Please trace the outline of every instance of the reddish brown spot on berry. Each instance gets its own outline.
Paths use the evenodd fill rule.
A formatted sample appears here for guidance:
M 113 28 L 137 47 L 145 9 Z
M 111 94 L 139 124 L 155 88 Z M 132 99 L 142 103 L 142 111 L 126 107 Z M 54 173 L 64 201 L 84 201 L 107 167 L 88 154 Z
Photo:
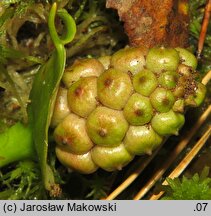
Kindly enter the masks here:
M 163 98 L 162 102 L 164 106 L 165 104 L 166 106 L 169 105 L 170 102 L 168 98 Z
M 101 137 L 105 137 L 107 134 L 107 133 L 106 129 L 100 129 L 98 133 Z
M 77 88 L 76 88 L 74 93 L 75 93 L 76 96 L 80 96 L 83 95 L 84 90 L 82 89 L 84 88 L 79 87 Z
M 136 109 L 134 113 L 138 116 L 142 116 L 144 113 L 142 110 L 138 109 L 137 110 Z
M 143 76 L 139 78 L 139 83 L 141 84 L 145 82 L 146 82 L 146 78 L 147 77 Z
M 72 141 L 73 140 L 69 137 L 59 137 L 59 141 L 60 139 L 61 144 L 65 146 L 66 145 L 70 145 Z
M 113 80 L 109 78 L 107 78 L 104 83 L 105 86 L 108 87 L 111 85 Z

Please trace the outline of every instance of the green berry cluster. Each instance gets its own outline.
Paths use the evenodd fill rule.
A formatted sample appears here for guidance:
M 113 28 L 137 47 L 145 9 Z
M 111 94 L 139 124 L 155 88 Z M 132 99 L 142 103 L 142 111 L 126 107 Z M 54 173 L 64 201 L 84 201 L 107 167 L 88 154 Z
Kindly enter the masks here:
M 159 47 L 148 49 L 141 47 L 133 48 L 127 47 L 115 53 L 111 56 L 107 56 L 96 59 L 84 59 L 76 60 L 73 65 L 67 68 L 62 79 L 64 86 L 59 89 L 51 122 L 51 126 L 55 128 L 54 133 L 54 137 L 57 144 L 56 149 L 56 153 L 58 158 L 62 164 L 69 168 L 79 172 L 88 174 L 96 171 L 99 167 L 108 171 L 119 170 L 126 165 L 137 155 L 149 154 L 163 142 L 164 137 L 171 135 L 177 135 L 180 129 L 185 122 L 184 113 L 186 106 L 199 106 L 204 99 L 206 90 L 203 84 L 197 82 L 197 74 L 195 70 L 197 65 L 197 61 L 194 55 L 185 49 L 181 48 L 169 48 Z

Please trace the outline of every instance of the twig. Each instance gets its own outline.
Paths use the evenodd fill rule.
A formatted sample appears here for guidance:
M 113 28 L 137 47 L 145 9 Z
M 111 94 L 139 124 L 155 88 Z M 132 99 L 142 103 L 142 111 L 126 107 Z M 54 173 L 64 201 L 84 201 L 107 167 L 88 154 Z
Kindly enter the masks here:
M 207 84 L 211 79 L 211 70 L 209 71 L 208 72 L 204 77 L 202 80 L 202 82 L 204 85 L 208 85 Z
M 173 179 L 179 176 L 186 168 L 198 153 L 205 144 L 209 137 L 210 137 L 211 133 L 211 126 L 209 126 L 209 127 L 205 133 L 201 138 L 195 145 L 192 149 L 185 157 L 175 169 L 171 173 L 168 177 L 169 178 Z M 153 195 L 148 199 L 152 200 L 156 200 L 160 198 L 165 192 L 166 191 L 161 191 L 159 194 Z M 166 180 L 161 184 L 164 185 L 168 185 L 168 183 Z
M 201 55 L 203 48 L 205 39 L 208 26 L 210 17 L 211 9 L 211 0 L 208 0 L 205 8 L 203 23 L 202 23 L 199 39 L 198 44 L 198 48 L 197 55 L 199 59 L 201 56 Z

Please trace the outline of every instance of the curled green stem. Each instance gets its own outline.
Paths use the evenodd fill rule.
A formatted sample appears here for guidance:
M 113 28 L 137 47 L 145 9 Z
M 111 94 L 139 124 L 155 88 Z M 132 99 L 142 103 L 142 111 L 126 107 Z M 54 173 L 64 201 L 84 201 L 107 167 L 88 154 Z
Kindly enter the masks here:
M 70 16 L 66 10 L 62 9 L 59 9 L 57 12 L 57 5 L 58 4 L 54 3 L 51 8 L 49 15 L 48 23 L 49 29 L 50 34 L 54 44 L 58 50 L 58 45 L 60 44 L 64 45 L 72 41 L 75 35 L 76 31 L 76 25 L 74 19 Z M 65 35 L 64 33 L 61 37 L 61 39 L 58 35 L 55 24 L 55 17 L 57 13 L 64 23 L 65 27 Z

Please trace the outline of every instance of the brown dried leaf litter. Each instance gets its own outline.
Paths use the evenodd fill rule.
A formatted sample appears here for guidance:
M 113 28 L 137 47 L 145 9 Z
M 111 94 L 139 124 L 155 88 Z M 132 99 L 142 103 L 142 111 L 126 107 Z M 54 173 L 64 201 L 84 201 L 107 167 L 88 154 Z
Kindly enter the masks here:
M 130 45 L 133 46 L 146 45 L 144 46 L 151 47 L 161 45 L 169 46 L 174 47 L 188 47 L 188 25 L 189 21 L 188 12 L 188 0 L 107 0 L 106 8 L 112 8 L 117 9 L 119 17 L 124 23 L 125 31 L 129 38 Z

